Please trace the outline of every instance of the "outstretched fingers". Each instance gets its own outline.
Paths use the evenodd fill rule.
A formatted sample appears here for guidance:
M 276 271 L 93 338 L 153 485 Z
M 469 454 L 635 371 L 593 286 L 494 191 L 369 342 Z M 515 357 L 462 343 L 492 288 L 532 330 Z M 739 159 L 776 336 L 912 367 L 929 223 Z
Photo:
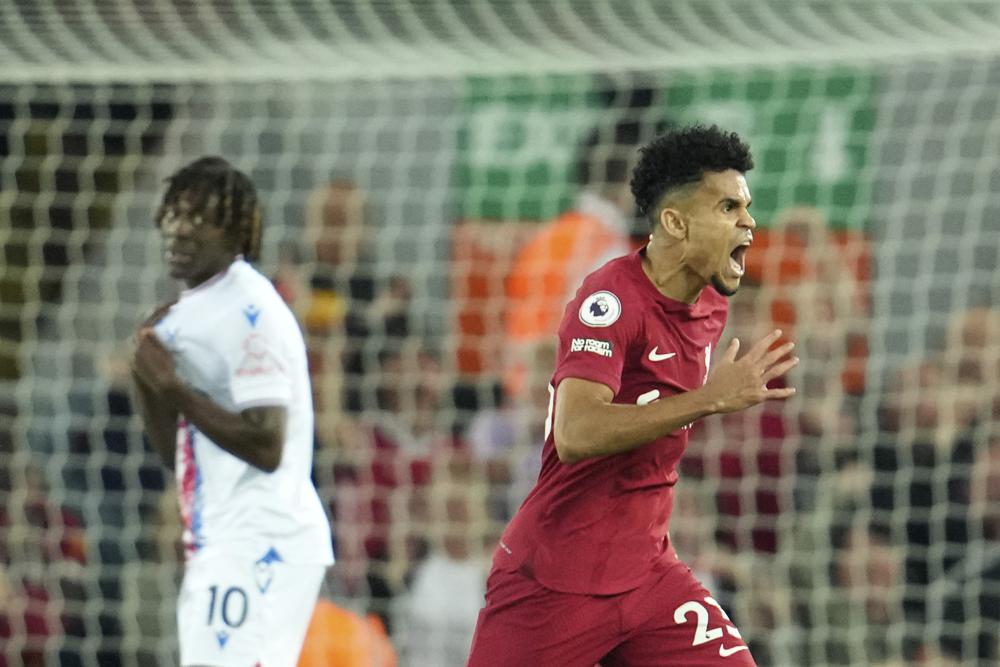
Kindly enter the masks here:
M 765 369 L 768 369 L 785 357 L 794 349 L 796 343 L 788 342 L 779 347 L 766 353 L 766 354 L 761 361 Z
M 757 362 L 764 358 L 770 348 L 780 337 L 782 333 L 781 329 L 776 329 L 756 343 L 747 353 L 744 358 L 752 362 Z
M 722 357 L 722 361 L 725 363 L 734 363 L 740 347 L 740 342 L 738 338 L 734 338 L 730 343 Z
M 796 366 L 799 362 L 799 357 L 793 357 L 780 363 L 773 365 L 763 373 L 762 378 L 765 384 L 778 377 L 783 375 Z
M 766 390 L 764 396 L 764 400 L 779 400 L 788 398 L 796 393 L 796 389 L 793 387 L 785 387 L 787 388 L 769 389 Z

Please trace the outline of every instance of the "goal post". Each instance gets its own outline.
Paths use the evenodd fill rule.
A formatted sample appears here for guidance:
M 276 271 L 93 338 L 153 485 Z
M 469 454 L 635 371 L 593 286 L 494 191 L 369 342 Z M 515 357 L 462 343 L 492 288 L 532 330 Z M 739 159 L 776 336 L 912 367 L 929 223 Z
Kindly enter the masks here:
M 550 221 L 584 206 L 579 195 L 621 185 L 617 156 L 665 127 L 714 122 L 747 138 L 757 166 L 748 175 L 758 227 L 743 290 L 732 299 L 727 334 L 748 342 L 775 325 L 796 341 L 803 364 L 788 380 L 800 389 L 795 399 L 696 426 L 676 491 L 671 539 L 744 633 L 759 664 L 875 664 L 897 660 L 995 660 L 995 578 L 987 546 L 1000 535 L 992 508 L 1000 410 L 997 362 L 1000 241 L 1000 8 L 977 0 L 584 2 L 412 1 L 390 3 L 251 0 L 65 3 L 16 1 L 0 5 L 0 423 L 0 582 L 12 592 L 0 652 L 11 665 L 41 656 L 51 664 L 175 664 L 176 520 L 171 477 L 144 443 L 128 394 L 127 342 L 139 317 L 172 294 L 152 218 L 167 175 L 199 155 L 220 154 L 253 177 L 265 208 L 262 271 L 273 279 L 300 319 L 311 354 L 317 418 L 316 483 L 333 521 L 338 560 L 325 592 L 348 607 L 384 617 L 403 661 L 462 665 L 490 549 L 537 473 L 552 361 L 543 345 L 532 349 L 527 370 L 512 368 L 509 279 L 521 252 Z M 626 211 L 625 247 L 642 239 L 645 229 Z M 582 275 L 575 265 L 562 273 L 569 291 Z

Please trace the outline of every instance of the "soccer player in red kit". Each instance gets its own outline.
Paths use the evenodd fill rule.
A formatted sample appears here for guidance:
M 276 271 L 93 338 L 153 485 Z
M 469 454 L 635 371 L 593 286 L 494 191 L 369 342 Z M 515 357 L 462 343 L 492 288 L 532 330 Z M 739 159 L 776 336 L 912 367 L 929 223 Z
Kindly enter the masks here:
M 667 534 L 677 465 L 687 445 L 689 425 L 705 416 L 738 410 L 793 394 L 793 388 L 767 389 L 766 384 L 795 366 L 791 342 L 771 351 L 781 332 L 771 332 L 737 360 L 739 341 L 734 340 L 709 368 L 726 321 L 727 297 L 737 292 L 744 269 L 744 259 L 756 225 L 748 210 L 752 200 L 744 175 L 754 165 L 747 145 L 735 134 L 712 127 L 695 126 L 668 132 L 643 148 L 630 185 L 637 205 L 653 229 L 648 244 L 636 253 L 613 260 L 587 277 L 566 310 L 560 327 L 557 365 L 552 379 L 542 467 L 538 481 L 504 533 L 496 551 L 468 663 L 469 667 L 579 667 L 746 666 L 755 664 L 735 625 L 674 551 Z

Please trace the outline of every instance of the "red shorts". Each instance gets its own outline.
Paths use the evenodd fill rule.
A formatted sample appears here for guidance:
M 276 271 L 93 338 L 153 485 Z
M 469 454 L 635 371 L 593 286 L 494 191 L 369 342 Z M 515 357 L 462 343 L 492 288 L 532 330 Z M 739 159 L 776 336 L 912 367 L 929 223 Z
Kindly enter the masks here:
M 754 667 L 755 663 L 739 633 L 723 611 L 686 565 L 678 561 L 662 574 L 637 588 L 617 595 L 597 596 L 556 592 L 517 572 L 493 570 L 487 583 L 486 604 L 479 616 L 467 667 L 595 667 L 661 667 L 668 665 L 727 667 Z

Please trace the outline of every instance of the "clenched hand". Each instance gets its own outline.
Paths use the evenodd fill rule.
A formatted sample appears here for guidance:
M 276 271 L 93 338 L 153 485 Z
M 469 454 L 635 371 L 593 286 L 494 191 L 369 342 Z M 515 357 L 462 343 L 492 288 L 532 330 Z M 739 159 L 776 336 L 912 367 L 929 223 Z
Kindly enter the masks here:
M 137 332 L 135 349 L 131 365 L 133 377 L 147 390 L 159 396 L 165 397 L 178 385 L 179 381 L 176 375 L 172 355 L 157 337 L 151 328 L 145 326 Z

